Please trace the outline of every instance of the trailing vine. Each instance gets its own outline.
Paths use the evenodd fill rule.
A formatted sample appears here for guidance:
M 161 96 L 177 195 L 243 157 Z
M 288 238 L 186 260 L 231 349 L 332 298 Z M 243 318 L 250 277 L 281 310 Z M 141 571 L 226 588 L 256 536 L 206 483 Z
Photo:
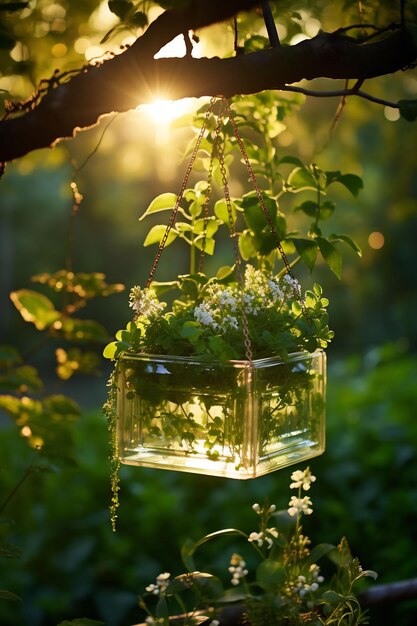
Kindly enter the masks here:
M 117 510 L 119 506 L 120 479 L 119 474 L 120 466 L 119 449 L 117 433 L 118 427 L 118 418 L 116 409 L 117 393 L 117 364 L 110 376 L 108 383 L 108 396 L 106 401 L 103 406 L 103 411 L 107 421 L 108 429 L 110 436 L 110 475 L 111 499 L 109 508 L 111 524 L 114 533 L 116 530 Z

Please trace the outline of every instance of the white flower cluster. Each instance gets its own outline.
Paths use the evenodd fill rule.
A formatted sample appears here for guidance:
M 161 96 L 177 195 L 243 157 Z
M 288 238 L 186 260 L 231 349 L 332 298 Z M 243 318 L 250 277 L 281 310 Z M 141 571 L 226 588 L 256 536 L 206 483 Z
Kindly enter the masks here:
M 248 574 L 248 570 L 246 568 L 246 563 L 239 554 L 233 554 L 230 561 L 230 565 L 228 570 L 232 575 L 231 584 L 235 586 L 239 585 L 241 580 Z
M 158 575 L 156 579 L 156 584 L 150 584 L 145 588 L 147 592 L 157 595 L 165 591 L 169 584 L 170 573 L 165 572 Z
M 313 509 L 311 508 L 312 502 L 310 498 L 306 496 L 302 498 L 297 498 L 296 496 L 292 496 L 289 505 L 288 512 L 290 516 L 294 516 L 302 514 L 309 515 L 313 513 Z
M 166 303 L 160 302 L 159 301 L 154 290 L 149 288 L 142 289 L 138 286 L 136 286 L 131 289 L 129 296 L 129 305 L 135 312 L 138 317 L 145 318 L 151 318 L 156 316 L 166 307 Z
M 310 489 L 311 483 L 316 481 L 316 477 L 312 474 L 309 467 L 303 471 L 299 470 L 294 471 L 291 475 L 291 480 L 293 481 L 290 485 L 290 489 L 296 489 L 301 488 L 307 491 Z
M 274 527 L 270 528 L 266 528 L 265 531 L 255 532 L 250 533 L 247 541 L 255 543 L 260 547 L 265 543 L 268 549 L 272 548 L 273 542 L 273 538 L 278 538 L 278 533 L 277 528 Z
M 194 316 L 197 321 L 206 326 L 210 327 L 214 330 L 223 333 L 231 329 L 237 329 L 239 325 L 240 310 L 243 306 L 246 314 L 257 316 L 260 311 L 273 308 L 280 309 L 287 298 L 293 298 L 301 293 L 298 281 L 287 274 L 282 279 L 278 279 L 260 270 L 256 270 L 252 265 L 246 265 L 243 292 L 237 285 L 222 287 L 217 285 L 210 285 L 207 289 L 204 301 L 194 309 Z
M 324 576 L 319 575 L 320 569 L 316 564 L 311 564 L 307 577 L 303 575 L 299 575 L 296 582 L 294 586 L 294 590 L 302 597 L 308 593 L 316 591 L 319 587 L 319 584 L 324 581 Z

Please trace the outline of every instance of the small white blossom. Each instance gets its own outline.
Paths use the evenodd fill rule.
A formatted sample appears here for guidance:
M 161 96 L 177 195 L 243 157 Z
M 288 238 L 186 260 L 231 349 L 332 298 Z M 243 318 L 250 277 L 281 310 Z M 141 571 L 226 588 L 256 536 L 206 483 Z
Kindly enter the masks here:
M 271 505 L 270 505 L 269 509 L 269 513 L 271 513 L 275 512 L 276 508 L 276 506 L 277 505 L 273 504 Z
M 220 626 L 220 621 L 215 619 L 210 622 L 209 626 Z
M 289 515 L 294 516 L 301 514 L 310 515 L 313 511 L 312 507 L 312 502 L 310 498 L 306 496 L 302 498 L 298 498 L 292 495 L 289 505 L 288 511 Z
M 160 302 L 159 301 L 154 290 L 150 288 L 141 289 L 138 285 L 131 289 L 129 297 L 129 305 L 135 312 L 138 317 L 150 318 L 157 316 L 166 307 L 166 303 Z
M 158 575 L 156 579 L 156 584 L 151 584 L 145 587 L 146 591 L 155 595 L 156 595 L 165 591 L 169 584 L 170 573 L 165 572 Z
M 265 531 L 265 532 L 275 538 L 278 538 L 278 532 L 276 528 L 274 527 L 272 528 L 267 528 Z M 268 548 L 271 548 L 273 544 L 273 539 L 270 537 L 266 535 L 265 536 L 265 541 L 267 544 Z
M 282 280 L 290 287 L 295 291 L 298 292 L 300 289 L 300 285 L 297 279 L 294 278 L 287 273 L 287 274 L 284 275 Z
M 309 490 L 312 482 L 316 482 L 316 478 L 311 472 L 309 467 L 303 471 L 299 470 L 294 471 L 291 475 L 291 481 L 295 481 L 290 484 L 290 489 L 297 488 L 301 488 L 301 487 L 305 490 Z
M 258 514 L 262 513 L 261 512 L 261 508 L 259 504 L 258 503 L 254 503 L 252 506 L 252 509 Z
M 229 307 L 232 312 L 236 311 L 237 309 L 237 303 L 236 296 L 232 293 L 230 289 L 226 290 L 224 290 L 219 292 L 217 296 L 220 305 Z
M 224 325 L 234 329 L 238 329 L 239 325 L 236 317 L 229 315 L 225 315 L 223 321 Z
M 278 301 L 282 301 L 284 298 L 284 293 L 278 283 L 271 279 L 269 279 L 268 282 L 268 286 L 273 300 Z
M 218 327 L 218 325 L 214 318 L 213 310 L 211 311 L 209 305 L 204 302 L 194 308 L 194 316 L 197 321 L 206 326 L 211 326 L 215 331 Z
M 232 556 L 228 570 L 232 574 L 231 585 L 237 586 L 244 577 L 248 574 L 248 570 L 246 568 L 246 563 L 239 555 L 235 554 Z
M 263 534 L 262 532 L 256 533 L 258 532 L 251 532 L 248 538 L 249 543 L 250 542 L 256 543 L 260 548 L 262 546 L 264 542 Z
M 252 543 L 256 543 L 260 547 L 265 543 L 268 549 L 272 548 L 273 542 L 273 538 L 271 537 L 278 538 L 278 532 L 276 528 L 267 528 L 264 533 L 263 531 L 259 532 L 260 533 L 254 532 L 250 533 L 249 538 L 248 536 L 248 541 Z M 268 535 L 273 535 L 271 536 Z

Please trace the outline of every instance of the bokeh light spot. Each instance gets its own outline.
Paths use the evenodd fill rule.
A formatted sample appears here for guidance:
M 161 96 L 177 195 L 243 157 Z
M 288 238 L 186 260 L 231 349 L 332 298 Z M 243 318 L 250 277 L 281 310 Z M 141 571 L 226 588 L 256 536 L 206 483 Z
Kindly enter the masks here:
M 369 235 L 368 239 L 368 243 L 371 248 L 375 250 L 381 249 L 384 245 L 385 241 L 384 235 L 380 232 L 378 231 L 374 231 Z

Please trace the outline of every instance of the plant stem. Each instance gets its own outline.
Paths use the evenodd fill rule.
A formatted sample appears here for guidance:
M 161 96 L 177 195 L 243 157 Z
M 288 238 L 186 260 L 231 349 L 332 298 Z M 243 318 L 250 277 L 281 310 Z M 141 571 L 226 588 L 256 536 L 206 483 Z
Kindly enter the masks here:
M 0 514 L 2 513 L 11 500 L 16 494 L 17 492 L 28 477 L 34 470 L 33 463 L 30 464 L 26 469 L 23 475 L 13 488 L 6 498 L 0 506 Z

